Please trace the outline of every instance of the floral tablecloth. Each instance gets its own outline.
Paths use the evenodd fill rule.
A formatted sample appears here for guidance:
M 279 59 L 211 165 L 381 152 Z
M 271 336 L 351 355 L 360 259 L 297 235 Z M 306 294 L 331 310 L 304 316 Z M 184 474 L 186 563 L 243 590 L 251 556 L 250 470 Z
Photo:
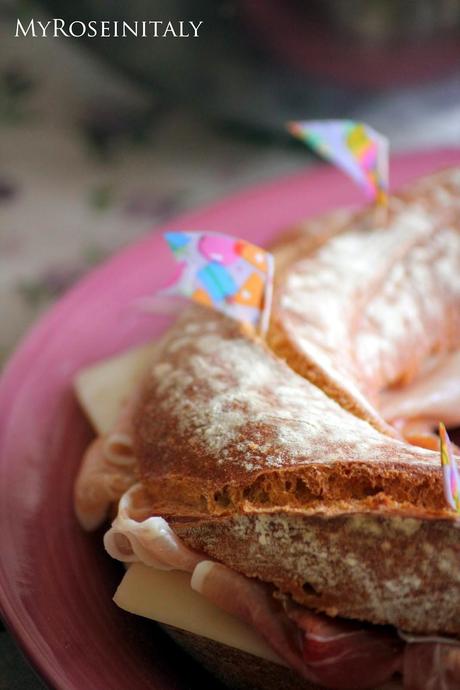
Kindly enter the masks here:
M 0 310 L 3 326 L 0 330 L 0 362 L 6 359 L 28 326 L 65 290 L 87 270 L 106 256 L 184 209 L 205 203 L 252 183 L 307 165 L 308 156 L 302 153 L 249 142 L 212 129 L 195 116 L 172 110 L 166 112 L 131 86 L 88 57 L 79 46 L 53 39 L 33 41 L 13 38 L 10 23 L 4 22 L 0 29 Z
M 88 55 L 80 44 L 64 39 L 14 38 L 15 1 L 0 0 L 0 318 L 0 367 L 30 324 L 64 291 L 96 262 L 184 209 L 206 203 L 255 182 L 274 177 L 312 163 L 307 151 L 245 140 L 212 128 L 196 115 L 165 108 Z M 460 144 L 460 76 L 454 75 L 441 82 L 370 100 L 363 118 L 390 136 L 393 149 L 433 145 Z

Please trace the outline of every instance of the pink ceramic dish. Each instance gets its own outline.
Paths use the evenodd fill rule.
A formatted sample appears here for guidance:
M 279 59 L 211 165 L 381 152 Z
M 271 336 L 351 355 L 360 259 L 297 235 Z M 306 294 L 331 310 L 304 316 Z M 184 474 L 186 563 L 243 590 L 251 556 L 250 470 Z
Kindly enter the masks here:
M 118 610 L 110 600 L 121 574 L 118 566 L 104 555 L 100 534 L 88 536 L 80 531 L 72 512 L 72 487 L 80 456 L 92 434 L 72 395 L 71 382 L 76 371 L 84 365 L 156 336 L 167 324 L 166 318 L 146 316 L 136 306 L 137 298 L 151 294 L 170 277 L 174 265 L 158 230 L 115 256 L 83 280 L 48 313 L 25 339 L 2 376 L 0 391 L 0 599 L 2 615 L 34 665 L 50 686 L 62 690 L 110 690 L 143 689 L 177 690 L 194 687 L 197 670 L 155 627 Z M 319 168 L 260 186 L 202 210 L 189 213 L 160 229 L 217 229 L 264 245 L 283 228 L 299 219 L 340 205 L 360 202 L 360 194 L 347 179 L 331 168 Z M 391 167 L 394 186 L 445 165 L 460 164 L 460 150 L 396 156 Z

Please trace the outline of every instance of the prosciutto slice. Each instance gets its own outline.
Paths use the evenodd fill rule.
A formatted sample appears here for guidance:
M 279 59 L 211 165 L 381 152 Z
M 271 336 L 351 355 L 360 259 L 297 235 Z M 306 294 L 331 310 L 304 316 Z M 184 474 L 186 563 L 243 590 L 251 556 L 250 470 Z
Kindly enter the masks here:
M 433 643 L 417 643 L 406 645 L 404 653 L 404 690 L 460 690 L 460 647 L 449 644 Z
M 120 500 L 118 514 L 111 527 L 104 536 L 104 545 L 109 554 L 114 558 L 125 562 L 142 562 L 147 565 L 162 570 L 181 570 L 191 573 L 199 562 L 203 560 L 203 556 L 187 547 L 174 532 L 162 517 L 145 517 L 145 519 L 135 519 L 131 516 L 141 517 L 146 508 L 149 499 L 142 484 L 136 484 L 127 491 Z
M 102 524 L 107 518 L 111 507 L 135 481 L 135 472 L 134 463 L 128 464 L 125 460 L 123 464 L 115 463 L 107 457 L 105 449 L 105 439 L 99 437 L 91 443 L 86 452 L 75 484 L 74 493 L 74 509 L 80 524 L 85 530 L 92 531 Z
M 209 561 L 203 561 L 195 568 L 191 581 L 191 586 L 218 607 L 237 617 L 256 629 L 287 664 L 310 681 L 316 681 L 314 674 L 310 674 L 304 666 L 297 638 L 297 627 L 286 615 L 280 602 L 274 599 L 270 588 L 260 582 L 246 577 L 222 564 Z
M 114 428 L 110 434 L 96 438 L 89 446 L 84 456 L 77 478 L 74 489 L 74 509 L 80 524 L 86 531 L 91 531 L 97 528 L 107 519 L 111 507 L 136 481 L 136 459 L 134 455 L 132 439 L 132 414 L 139 394 L 137 390 L 123 406 Z
M 192 587 L 219 607 L 240 618 L 256 629 L 285 661 L 308 681 L 337 690 L 359 690 L 374 687 L 387 681 L 401 667 L 404 642 L 398 638 L 395 632 L 373 628 L 349 621 L 328 618 L 300 607 L 291 607 L 287 615 L 280 602 L 273 598 L 271 590 L 262 583 L 248 578 L 218 563 L 206 561 L 196 566 L 191 583 Z
M 387 681 L 397 672 L 401 670 L 403 654 L 404 642 L 398 638 L 394 630 L 367 625 L 357 622 L 331 618 L 300 607 L 288 609 L 288 617 L 296 623 L 299 630 L 304 663 L 309 670 L 315 674 L 317 681 L 326 688 L 362 690 L 375 687 Z
M 400 426 L 403 421 L 405 425 L 412 420 L 422 421 L 428 426 L 436 426 L 441 420 L 449 427 L 460 426 L 460 351 L 455 351 L 436 361 L 426 370 L 419 375 L 413 382 L 405 386 L 387 390 L 381 397 L 380 410 L 384 418 Z

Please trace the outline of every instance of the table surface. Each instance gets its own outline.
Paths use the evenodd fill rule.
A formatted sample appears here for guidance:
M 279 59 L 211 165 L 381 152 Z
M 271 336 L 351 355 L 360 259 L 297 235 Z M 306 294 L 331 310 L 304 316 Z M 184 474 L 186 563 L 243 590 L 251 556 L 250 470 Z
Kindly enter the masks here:
M 130 85 L 94 61 L 73 44 L 64 41 L 13 39 L 10 3 L 0 0 L 0 223 L 0 315 L 9 328 L 0 328 L 0 368 L 30 324 L 63 292 L 97 262 L 174 215 L 247 186 L 312 164 L 307 152 L 247 140 L 213 129 L 193 114 L 172 110 L 166 112 Z M 436 85 L 372 105 L 370 122 L 391 134 L 397 148 L 460 144 L 460 80 L 456 77 L 449 82 L 449 89 Z M 0 628 L 0 690 L 37 690 L 44 687 L 22 656 L 9 634 Z M 420 100 L 426 99 L 427 109 L 420 111 Z M 442 99 L 444 111 L 435 108 Z M 397 120 L 400 128 L 395 130 L 393 124 Z

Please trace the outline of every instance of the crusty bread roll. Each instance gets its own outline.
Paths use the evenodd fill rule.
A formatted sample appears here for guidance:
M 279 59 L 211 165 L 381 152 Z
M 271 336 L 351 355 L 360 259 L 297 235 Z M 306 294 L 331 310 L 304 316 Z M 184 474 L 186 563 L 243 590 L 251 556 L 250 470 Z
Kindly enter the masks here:
M 380 392 L 390 386 L 407 383 L 416 376 L 430 355 L 460 348 L 460 170 L 451 169 L 418 180 L 401 193 L 390 198 L 387 218 L 383 224 L 376 224 L 375 209 L 370 208 L 351 215 L 341 224 L 325 217 L 327 242 L 314 243 L 299 239 L 287 250 L 281 245 L 282 274 L 278 278 L 274 298 L 269 343 L 276 354 L 287 361 L 293 369 L 316 384 L 345 407 L 386 433 L 393 432 L 378 410 Z M 306 236 L 315 238 L 314 226 L 307 225 Z M 289 251 L 289 260 L 286 266 L 285 251 Z
M 176 323 L 159 346 L 134 418 L 134 444 L 140 475 L 150 495 L 152 514 L 165 515 L 183 542 L 246 575 L 270 582 L 301 604 L 332 614 L 392 625 L 413 632 L 460 634 L 460 593 L 457 564 L 460 545 L 460 530 L 453 529 L 455 518 L 445 503 L 438 453 L 411 446 L 383 434 L 343 408 L 314 385 L 294 372 L 261 342 L 244 336 L 237 324 L 204 308 L 192 308 Z M 433 582 L 442 595 L 433 597 Z

